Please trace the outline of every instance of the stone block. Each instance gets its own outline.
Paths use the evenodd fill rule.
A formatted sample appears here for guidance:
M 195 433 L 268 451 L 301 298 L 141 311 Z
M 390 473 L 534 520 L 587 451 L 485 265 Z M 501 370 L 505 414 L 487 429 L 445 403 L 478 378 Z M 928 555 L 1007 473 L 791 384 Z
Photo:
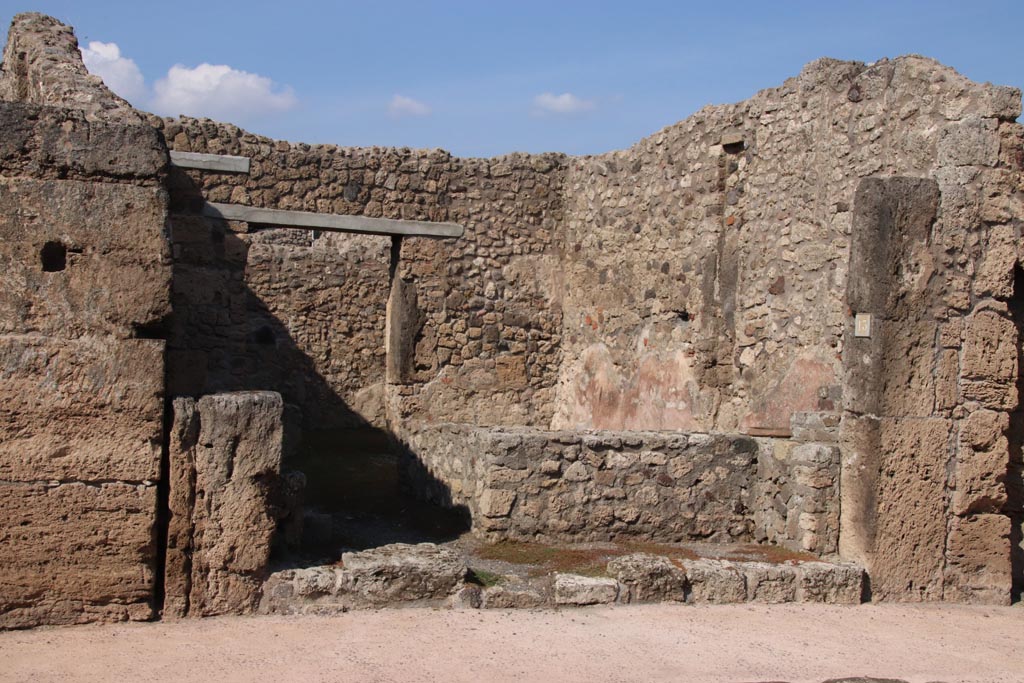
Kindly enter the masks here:
M 591 577 L 568 574 L 556 574 L 554 585 L 555 602 L 559 605 L 570 605 L 579 606 L 614 603 L 619 596 L 619 587 L 616 579 L 601 577 Z
M 53 484 L 0 482 L 0 629 L 29 627 L 44 624 L 70 624 L 97 621 L 145 620 L 153 616 L 157 486 L 120 483 L 73 483 Z
M 747 601 L 774 604 L 790 602 L 795 601 L 797 585 L 797 571 L 793 565 L 781 564 L 777 565 L 773 564 L 756 562 L 745 562 L 740 564 L 745 580 Z
M 343 553 L 342 558 L 342 571 L 339 582 L 339 590 L 371 604 L 382 604 L 399 601 L 412 602 L 447 598 L 459 588 L 467 574 L 468 569 L 461 555 L 453 550 L 430 543 L 422 543 L 414 545 L 398 543 L 382 546 L 367 551 Z
M 959 515 L 1000 511 L 1008 499 L 1006 486 L 1009 461 L 1009 444 L 1004 433 L 1009 424 L 1009 414 L 988 410 L 978 410 L 972 412 L 962 423 L 957 453 L 955 483 L 951 505 L 953 513 Z
M 836 564 L 821 562 L 807 562 L 797 565 L 797 600 L 804 602 L 818 602 L 830 604 L 858 604 L 862 602 L 865 574 L 861 567 L 851 564 Z
M 866 568 L 871 578 L 873 595 L 876 599 L 923 600 L 941 600 L 942 568 L 945 561 L 947 466 L 950 456 L 951 421 L 933 418 L 929 419 L 880 419 L 876 454 L 878 471 L 872 494 L 866 502 L 873 503 L 866 520 L 870 543 Z
M 0 101 L 0 128 L 6 132 L 0 144 L 0 169 L 4 174 L 48 178 L 135 179 L 140 182 L 156 182 L 158 174 L 166 167 L 168 160 L 166 147 L 153 127 L 146 125 L 125 125 L 119 123 L 89 120 L 83 111 L 15 102 Z
M 793 412 L 790 420 L 790 430 L 795 441 L 833 443 L 838 440 L 840 420 L 840 415 L 835 413 L 815 412 Z
M 162 189 L 72 181 L 40 181 L 0 177 L 0 267 L 12 285 L 0 288 L 0 333 L 25 333 L 71 336 L 106 334 L 122 338 L 134 336 L 140 328 L 162 320 L 170 311 L 170 276 L 169 255 L 163 232 L 166 220 L 166 196 Z
M 536 589 L 525 583 L 503 583 L 483 589 L 481 608 L 503 609 L 512 608 L 535 608 L 549 605 L 549 599 Z
M 634 603 L 671 601 L 682 602 L 686 601 L 687 574 L 674 564 L 669 558 L 643 553 L 636 553 L 616 558 L 609 562 L 607 568 L 608 573 L 618 581 L 621 587 L 619 595 L 619 601 Z
M 945 575 L 944 599 L 950 601 L 983 604 L 1010 605 L 1012 583 L 1010 552 L 1011 519 L 1007 516 L 998 514 L 980 514 L 954 518 L 950 532 Z
M 971 165 L 980 166 L 995 166 L 998 160 L 999 140 L 996 119 L 972 118 L 949 124 L 940 134 L 938 146 L 938 161 L 940 165 L 959 166 Z
M 727 561 L 713 560 L 688 560 L 683 563 L 689 587 L 688 602 L 724 604 L 745 602 L 747 598 L 745 577 L 736 564 Z
M 91 337 L 70 340 L 24 335 L 0 335 L 0 365 L 4 370 L 4 380 L 0 385 L 0 481 L 76 480 L 119 480 L 137 482 L 158 480 L 163 422 L 163 342 L 158 340 L 119 340 Z
M 488 517 L 507 517 L 510 513 L 515 502 L 517 495 L 515 491 L 492 489 L 488 488 L 483 493 L 480 498 L 479 504 L 481 513 Z
M 205 396 L 193 405 L 188 400 L 175 402 L 176 415 L 173 425 L 171 448 L 169 558 L 185 554 L 191 561 L 169 560 L 168 567 L 190 568 L 187 580 L 173 579 L 166 584 L 167 601 L 177 612 L 197 616 L 250 613 L 256 609 L 268 565 L 273 537 L 277 529 L 276 504 L 280 488 L 283 404 L 280 395 L 273 392 L 240 392 Z
M 992 309 L 982 309 L 968 318 L 965 328 L 965 339 L 961 358 L 962 393 L 965 400 L 976 401 L 984 407 L 999 410 L 1009 410 L 1015 408 L 1018 400 L 1016 393 L 1017 353 L 1017 330 L 1010 319 Z

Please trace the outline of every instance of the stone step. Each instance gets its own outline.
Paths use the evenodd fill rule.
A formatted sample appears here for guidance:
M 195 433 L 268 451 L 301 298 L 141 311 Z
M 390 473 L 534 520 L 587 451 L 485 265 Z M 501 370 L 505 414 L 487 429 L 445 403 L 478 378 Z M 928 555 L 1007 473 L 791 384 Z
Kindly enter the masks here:
M 607 576 L 583 576 L 566 572 L 534 577 L 488 575 L 488 585 L 483 587 L 457 551 L 425 542 L 417 545 L 393 544 L 366 551 L 344 554 L 339 565 L 283 570 L 272 575 L 265 584 L 259 612 L 293 614 L 332 613 L 351 609 L 417 605 L 462 608 L 527 608 L 670 602 L 683 604 L 780 603 L 789 602 L 855 604 L 863 602 L 865 570 L 853 564 L 820 562 L 746 562 L 715 559 L 677 560 L 642 552 L 615 558 L 607 564 Z

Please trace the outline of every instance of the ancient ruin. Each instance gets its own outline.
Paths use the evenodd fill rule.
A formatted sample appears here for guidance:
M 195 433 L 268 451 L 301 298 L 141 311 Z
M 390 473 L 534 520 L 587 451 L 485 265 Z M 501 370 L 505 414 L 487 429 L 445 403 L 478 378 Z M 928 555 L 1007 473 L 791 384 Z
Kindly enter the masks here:
M 937 601 L 1008 604 L 1024 591 L 1024 413 L 1021 406 L 1024 336 L 1024 137 L 1019 89 L 975 83 L 925 56 L 907 56 L 868 64 L 820 59 L 783 84 L 734 105 L 710 106 L 623 151 L 585 157 L 545 154 L 462 160 L 440 150 L 351 148 L 273 141 L 209 119 L 165 119 L 135 110 L 86 71 L 72 29 L 38 13 L 14 17 L 0 72 L 0 490 L 0 628 L 257 612 L 320 612 L 401 602 L 496 607 L 636 602 Z M 601 559 L 596 570 L 549 562 L 547 571 L 517 571 L 514 555 L 559 551 Z

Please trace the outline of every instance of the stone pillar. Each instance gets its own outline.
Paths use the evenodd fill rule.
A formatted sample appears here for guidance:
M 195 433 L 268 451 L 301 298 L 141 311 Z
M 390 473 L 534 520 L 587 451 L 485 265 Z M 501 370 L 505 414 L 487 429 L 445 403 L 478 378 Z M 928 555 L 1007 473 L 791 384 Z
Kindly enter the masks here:
M 170 452 L 169 524 L 165 586 L 165 615 L 171 617 L 250 613 L 256 610 L 266 572 L 279 514 L 277 509 L 282 453 L 283 403 L 279 394 L 272 392 L 240 392 L 205 396 L 198 400 L 183 398 L 175 400 Z

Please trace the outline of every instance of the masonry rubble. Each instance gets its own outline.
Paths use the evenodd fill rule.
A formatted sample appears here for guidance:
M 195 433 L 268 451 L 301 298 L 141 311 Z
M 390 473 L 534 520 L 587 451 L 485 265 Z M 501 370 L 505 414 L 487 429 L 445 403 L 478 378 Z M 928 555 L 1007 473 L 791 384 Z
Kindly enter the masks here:
M 586 157 L 546 154 L 463 160 L 441 150 L 350 148 L 275 141 L 208 119 L 157 117 L 134 109 L 85 69 L 71 28 L 30 12 L 14 17 L 0 73 L 0 355 L 5 378 L 0 393 L 0 627 L 259 610 L 274 586 L 298 585 L 270 571 L 266 555 L 286 526 L 295 534 L 298 476 L 286 472 L 290 439 L 301 429 L 370 426 L 393 434 L 422 495 L 470 510 L 475 533 L 496 539 L 599 540 L 619 535 L 658 540 L 707 538 L 767 543 L 816 554 L 830 567 L 863 566 L 875 600 L 941 600 L 1005 604 L 1024 589 L 1024 471 L 1019 384 L 1024 316 L 1024 136 L 1019 89 L 971 82 L 950 68 L 919 55 L 864 63 L 817 59 L 797 76 L 737 104 L 709 106 L 624 150 Z M 686 567 L 686 600 L 849 598 L 854 581 L 831 570 L 741 567 L 706 559 Z M 460 223 L 464 237 L 441 240 L 323 233 L 202 217 L 204 200 L 267 208 Z M 546 588 L 508 583 L 461 595 L 467 605 L 550 604 Z M 678 574 L 639 564 L 615 579 L 619 598 L 648 600 L 640 575 L 678 597 Z M 250 157 L 249 174 L 184 169 L 169 164 L 168 150 Z M 213 493 L 206 516 L 179 527 L 191 491 Z M 248 532 L 259 538 L 248 555 L 220 551 Z M 222 480 L 200 462 L 240 465 Z M 203 441 L 203 428 L 227 439 Z

